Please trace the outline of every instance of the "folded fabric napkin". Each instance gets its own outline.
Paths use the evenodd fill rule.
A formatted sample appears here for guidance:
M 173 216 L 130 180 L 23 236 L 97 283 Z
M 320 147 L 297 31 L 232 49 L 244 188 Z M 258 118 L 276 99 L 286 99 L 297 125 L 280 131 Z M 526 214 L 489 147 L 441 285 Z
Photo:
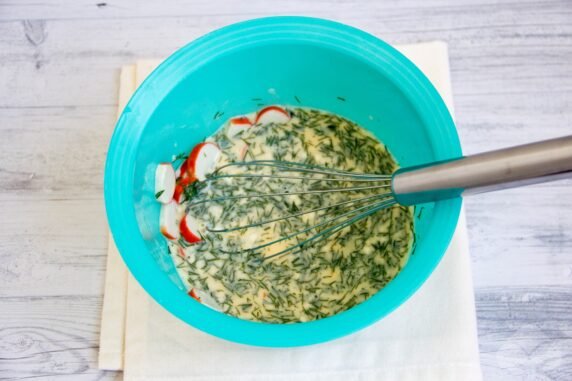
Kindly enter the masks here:
M 481 380 L 474 301 L 465 217 L 463 212 L 450 246 L 436 270 L 416 294 L 394 312 L 377 323 L 353 335 L 322 344 L 298 348 L 262 348 L 246 346 L 224 341 L 201 332 L 180 321 L 154 302 L 128 273 L 110 237 L 109 252 L 101 332 L 99 366 L 103 369 L 123 369 L 125 381 L 156 380 L 160 381 L 191 380 L 211 381 L 234 380 L 242 381 L 293 380 L 440 380 Z M 397 47 L 400 51 L 416 63 L 436 87 L 451 110 L 452 106 L 447 49 L 444 42 L 432 42 Z M 121 73 L 119 111 L 123 107 L 133 91 L 160 61 L 140 61 L 136 65 L 124 67 Z

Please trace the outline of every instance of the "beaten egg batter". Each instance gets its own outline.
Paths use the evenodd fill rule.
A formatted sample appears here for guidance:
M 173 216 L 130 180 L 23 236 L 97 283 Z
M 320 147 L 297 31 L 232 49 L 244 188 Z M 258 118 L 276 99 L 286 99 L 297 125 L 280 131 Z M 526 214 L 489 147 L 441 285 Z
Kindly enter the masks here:
M 245 249 L 265 244 L 306 229 L 350 210 L 350 206 L 337 207 L 238 231 L 213 233 L 206 229 L 231 228 L 335 204 L 353 197 L 358 198 L 383 193 L 383 189 L 366 190 L 355 192 L 334 192 L 298 194 L 261 198 L 248 198 L 191 205 L 198 200 L 258 193 L 294 192 L 315 189 L 336 189 L 357 184 L 344 184 L 321 181 L 317 176 L 314 181 L 272 178 L 222 178 L 215 181 L 195 182 L 184 191 L 188 198 L 177 207 L 179 219 L 187 213 L 193 216 L 200 227 L 202 241 L 190 244 L 181 238 L 177 241 L 168 241 L 169 249 L 181 277 L 201 302 L 230 315 L 249 320 L 279 323 L 304 322 L 334 315 L 366 300 L 386 285 L 406 263 L 413 241 L 413 217 L 411 208 L 396 205 L 380 211 L 345 228 L 323 240 L 316 240 L 298 252 L 291 252 L 266 260 L 260 260 L 300 242 L 344 219 L 336 220 L 297 236 L 254 252 Z M 244 128 L 233 128 L 227 123 L 206 141 L 217 144 L 221 151 L 217 167 L 234 162 L 258 160 L 274 160 L 313 164 L 341 170 L 373 174 L 392 174 L 397 168 L 397 164 L 385 146 L 368 132 L 351 121 L 330 113 L 306 108 L 288 108 L 289 119 L 276 122 L 245 124 Z M 224 174 L 286 174 L 275 168 L 263 167 L 249 168 L 232 166 L 225 169 Z

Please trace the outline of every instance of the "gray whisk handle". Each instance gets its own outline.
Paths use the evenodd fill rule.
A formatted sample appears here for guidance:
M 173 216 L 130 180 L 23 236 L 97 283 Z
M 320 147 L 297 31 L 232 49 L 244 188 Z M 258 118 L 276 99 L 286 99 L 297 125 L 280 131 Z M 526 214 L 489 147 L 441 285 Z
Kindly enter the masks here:
M 392 177 L 392 187 L 396 200 L 403 205 L 410 205 L 479 193 L 492 191 L 572 177 L 572 135 L 560 138 L 503 149 L 417 167 L 400 169 Z

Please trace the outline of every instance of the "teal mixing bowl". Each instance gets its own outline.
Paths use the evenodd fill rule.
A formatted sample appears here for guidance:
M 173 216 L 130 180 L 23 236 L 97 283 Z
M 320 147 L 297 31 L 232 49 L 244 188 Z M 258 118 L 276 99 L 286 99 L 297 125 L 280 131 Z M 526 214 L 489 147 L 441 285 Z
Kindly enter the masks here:
M 393 281 L 368 300 L 338 315 L 311 322 L 292 324 L 271 324 L 246 321 L 214 311 L 190 298 L 176 272 L 158 227 L 160 206 L 154 199 L 154 173 L 157 163 L 171 160 L 172 155 L 189 151 L 194 145 L 213 133 L 227 117 L 254 111 L 263 105 L 276 104 L 317 108 L 341 115 L 368 129 L 386 144 L 402 167 L 461 156 L 460 145 L 454 124 L 443 101 L 425 76 L 407 59 L 393 48 L 373 36 L 351 27 L 326 20 L 298 17 L 277 17 L 252 20 L 228 26 L 200 38 L 174 53 L 157 68 L 136 91 L 119 119 L 109 147 L 105 171 L 105 199 L 108 218 L 114 239 L 130 271 L 146 291 L 164 308 L 193 327 L 224 339 L 247 344 L 266 346 L 297 346 L 327 341 L 356 331 L 377 321 L 405 302 L 431 274 L 444 254 L 454 231 L 461 207 L 461 199 L 423 205 L 423 213 L 415 212 L 416 242 L 408 263 Z

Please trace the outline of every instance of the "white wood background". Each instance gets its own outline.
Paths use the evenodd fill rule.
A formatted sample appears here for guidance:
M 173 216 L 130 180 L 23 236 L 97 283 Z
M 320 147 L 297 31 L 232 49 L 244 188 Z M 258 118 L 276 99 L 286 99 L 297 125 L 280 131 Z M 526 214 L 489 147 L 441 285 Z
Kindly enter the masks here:
M 95 369 L 105 263 L 107 229 L 102 198 L 102 176 L 107 144 L 115 118 L 119 67 L 145 57 L 162 57 L 209 30 L 240 20 L 275 14 L 302 14 L 329 18 L 360 27 L 394 44 L 439 39 L 449 42 L 456 117 L 466 154 L 572 133 L 572 1 L 419 0 L 393 1 L 338 0 L 244 1 L 197 0 L 120 2 L 113 0 L 0 0 L 0 380 L 116 380 L 120 375 Z M 572 380 L 572 181 L 568 181 L 480 196 L 467 201 L 482 364 L 485 380 Z

